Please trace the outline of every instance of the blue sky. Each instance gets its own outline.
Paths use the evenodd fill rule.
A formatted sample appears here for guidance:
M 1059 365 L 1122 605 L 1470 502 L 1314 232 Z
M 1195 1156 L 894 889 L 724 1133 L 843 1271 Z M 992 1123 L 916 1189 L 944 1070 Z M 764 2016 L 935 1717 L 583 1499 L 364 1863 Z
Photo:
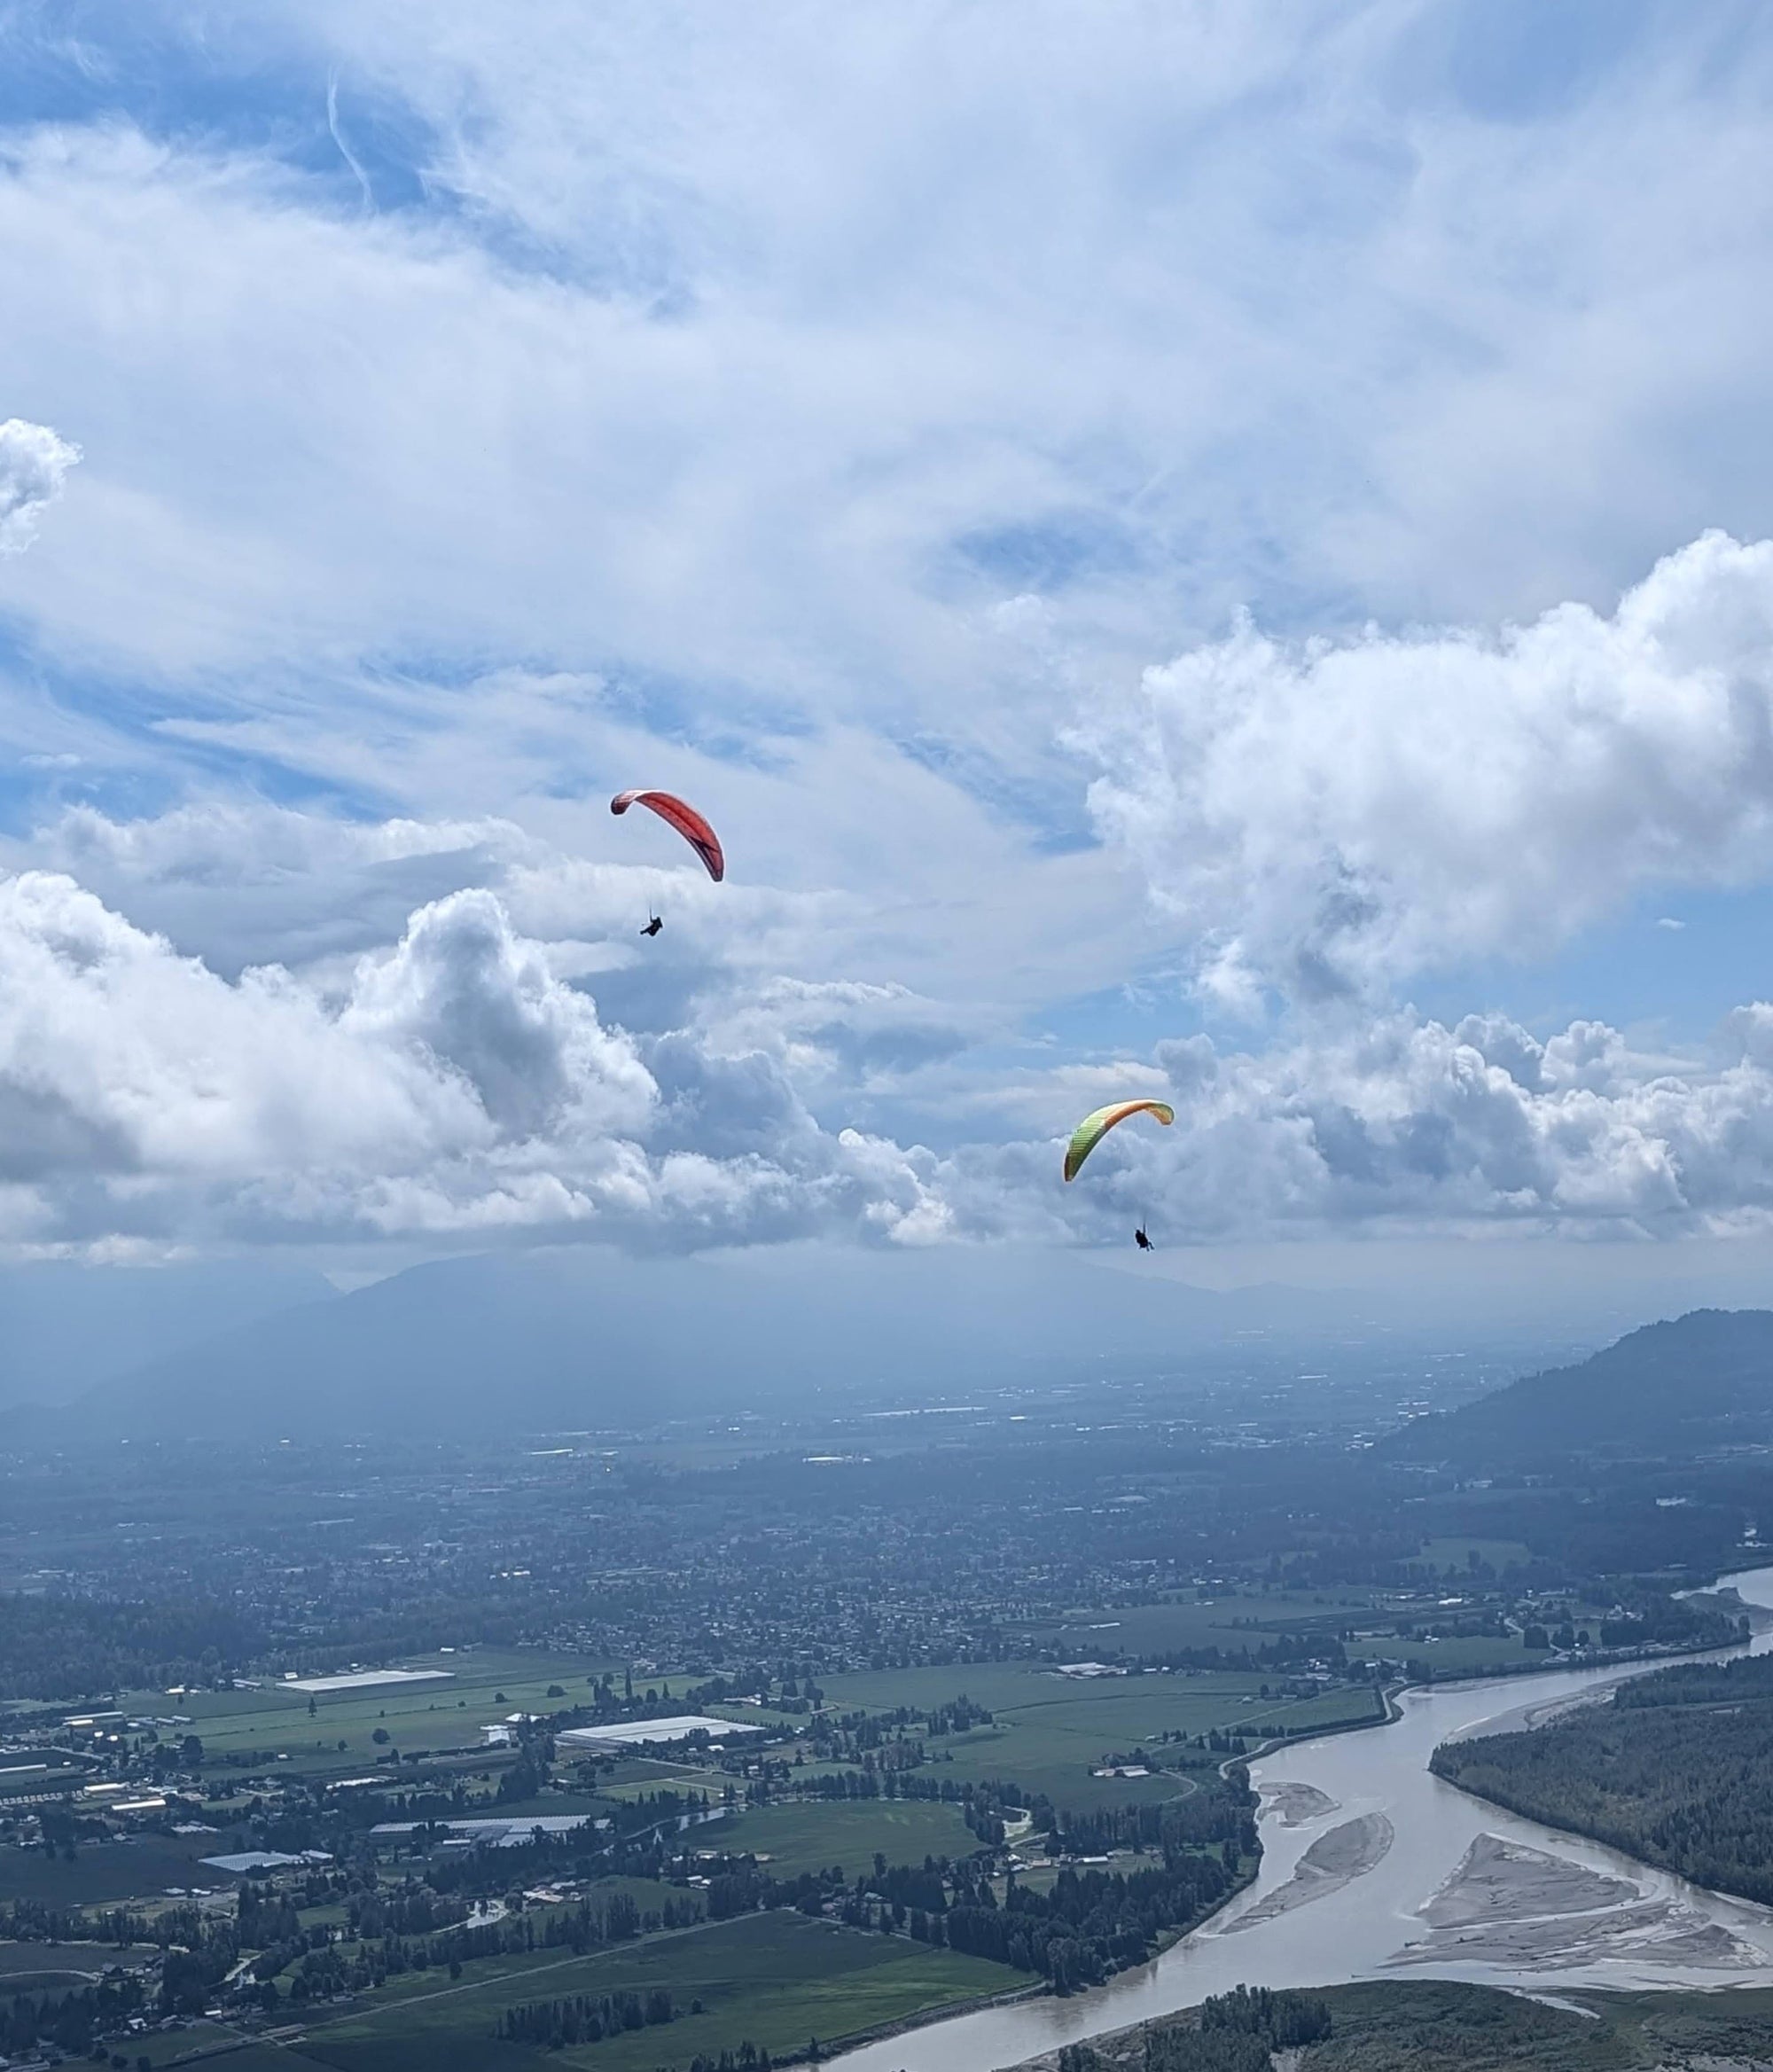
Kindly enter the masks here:
M 1346 1244 L 1675 1245 L 1688 1260 L 1757 1257 L 1773 1205 L 1773 1013 L 1763 959 L 1773 837 L 1773 418 L 1767 381 L 1773 35 L 1761 8 L 1601 0 L 910 8 L 880 12 L 358 0 L 238 9 L 144 4 L 0 11 L 0 1247 L 103 1257 L 302 1247 L 341 1259 L 580 1237 L 652 1248 L 769 1241 L 1118 1243 L 1141 1212 L 1193 1266 Z M 1174 1098 L 1176 1128 L 1115 1142 L 1075 1189 L 1056 1186 L 1057 1142 L 1081 1110 L 1125 1091 Z M 636 782 L 683 790 L 722 825 L 733 866 L 722 887 L 607 796 Z

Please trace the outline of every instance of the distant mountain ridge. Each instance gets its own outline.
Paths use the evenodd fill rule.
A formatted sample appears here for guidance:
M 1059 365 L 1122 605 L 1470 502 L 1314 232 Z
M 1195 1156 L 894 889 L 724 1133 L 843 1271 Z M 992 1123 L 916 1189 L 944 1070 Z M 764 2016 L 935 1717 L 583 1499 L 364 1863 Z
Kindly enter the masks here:
M 0 1269 L 0 1411 L 10 1421 L 27 1406 L 62 1403 L 155 1360 L 186 1350 L 230 1328 L 262 1325 L 272 1317 L 302 1306 L 335 1300 L 335 1291 L 318 1271 L 307 1265 L 236 1260 L 95 1267 L 67 1260 L 29 1261 Z
M 895 1388 L 927 1401 L 1014 1380 L 1102 1373 L 1104 1361 L 1150 1361 L 1340 1327 L 1370 1304 L 1262 1287 L 1223 1294 L 1117 1269 L 1088 1254 L 965 1250 L 829 1257 L 814 1274 L 770 1253 L 637 1258 L 598 1247 L 550 1252 L 499 1254 L 418 1265 L 368 1286 L 220 1333 L 89 1391 L 67 1412 L 32 1420 L 34 1440 L 47 1430 L 82 1437 L 395 1434 L 416 1435 L 642 1427 L 712 1408 L 829 1403 Z
M 1579 1364 L 1531 1375 L 1450 1412 L 1418 1419 L 1385 1442 L 1384 1450 L 1398 1457 L 1527 1465 L 1535 1458 L 1597 1448 L 1616 1452 L 1691 1453 L 1719 1443 L 1773 1442 L 1773 1311 L 1699 1310 L 1634 1331 Z

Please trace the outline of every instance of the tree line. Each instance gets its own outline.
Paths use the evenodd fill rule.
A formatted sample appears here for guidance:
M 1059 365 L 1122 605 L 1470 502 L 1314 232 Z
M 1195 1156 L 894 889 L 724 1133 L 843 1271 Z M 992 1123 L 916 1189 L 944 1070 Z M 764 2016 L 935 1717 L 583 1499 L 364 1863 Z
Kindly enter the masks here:
M 1430 1759 L 1434 1773 L 1506 1809 L 1584 1834 L 1707 1886 L 1762 1904 L 1773 1904 L 1773 1657 L 1753 1657 L 1724 1664 L 1685 1663 L 1626 1684 L 1611 1698 L 1541 1728 L 1445 1744 Z
M 1192 2020 L 1152 2025 L 1144 2034 L 1142 2072 L 1270 2072 L 1272 2054 L 1326 2040 L 1333 2031 L 1330 2009 L 1323 1998 L 1294 1991 L 1239 1987 L 1228 1994 L 1207 1998 Z M 1073 2045 L 1060 2051 L 1058 2072 L 1113 2072 L 1108 2060 L 1088 2045 Z

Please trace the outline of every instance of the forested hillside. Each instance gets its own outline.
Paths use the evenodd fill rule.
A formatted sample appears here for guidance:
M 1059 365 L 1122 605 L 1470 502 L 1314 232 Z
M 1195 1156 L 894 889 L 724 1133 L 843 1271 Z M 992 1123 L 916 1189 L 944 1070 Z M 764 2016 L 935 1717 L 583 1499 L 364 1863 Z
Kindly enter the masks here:
M 1682 1458 L 1709 1445 L 1764 1440 L 1773 1434 L 1773 1312 L 1699 1310 L 1638 1329 L 1578 1365 L 1533 1374 L 1447 1414 L 1416 1419 L 1382 1443 L 1381 1450 L 1393 1457 L 1456 1461 L 1464 1465 L 1541 1466 L 1557 1456 Z
M 1773 1994 L 1754 1988 L 1715 1993 L 1660 1990 L 1624 1994 L 1584 1992 L 1552 2006 L 1489 1988 L 1447 1981 L 1376 1981 L 1304 1994 L 1237 1991 L 1206 2001 L 1201 2007 L 1043 2055 L 1019 2072 L 1265 2072 L 1276 2063 L 1299 2072 L 1690 2072 L 1697 2066 L 1746 2068 L 1773 2062 Z
M 1613 1696 L 1544 1727 L 1443 1744 L 1431 1760 L 1435 1773 L 1509 1810 L 1588 1835 L 1713 1888 L 1765 1904 L 1773 1903 L 1773 1654 L 1722 1663 L 1685 1663 L 1626 1684 Z

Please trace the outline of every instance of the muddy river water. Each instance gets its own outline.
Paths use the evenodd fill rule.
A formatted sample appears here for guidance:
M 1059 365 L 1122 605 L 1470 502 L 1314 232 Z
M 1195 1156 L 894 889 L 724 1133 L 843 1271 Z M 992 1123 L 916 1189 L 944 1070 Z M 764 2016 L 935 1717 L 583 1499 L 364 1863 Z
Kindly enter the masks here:
M 1494 1809 L 1431 1776 L 1426 1763 L 1437 1744 L 1459 1734 L 1530 1724 L 1582 1695 L 1635 1672 L 1612 1669 L 1543 1674 L 1403 1694 L 1394 1724 L 1280 1749 L 1250 1766 L 1262 1801 L 1263 1863 L 1256 1882 L 1212 1920 L 1146 1966 L 1122 1974 L 1100 1990 L 1066 2000 L 1044 1998 L 963 2015 L 860 2048 L 830 2062 L 843 2072 L 997 2072 L 1058 2045 L 1175 2010 L 1236 1984 L 1300 1985 L 1430 1974 L 1552 1993 L 1560 1986 L 1773 1985 L 1773 1911 L 1707 1892 L 1600 1846 Z M 1730 1578 L 1746 1602 L 1773 1609 L 1773 1567 Z M 1751 1653 L 1773 1647 L 1772 1625 L 1751 1642 Z

